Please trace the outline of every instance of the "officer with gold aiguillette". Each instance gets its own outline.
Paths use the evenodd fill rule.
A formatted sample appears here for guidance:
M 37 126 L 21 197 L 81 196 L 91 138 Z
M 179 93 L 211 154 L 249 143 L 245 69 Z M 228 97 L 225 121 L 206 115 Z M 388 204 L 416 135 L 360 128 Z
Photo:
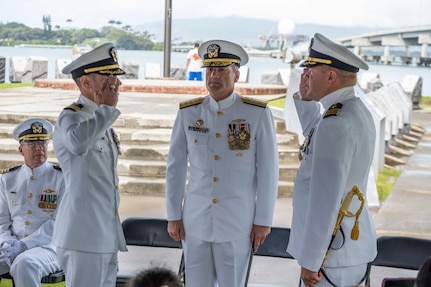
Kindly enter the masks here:
M 39 287 L 42 277 L 55 272 L 61 270 L 54 247 L 51 243 L 55 218 L 64 190 L 64 180 L 61 170 L 58 166 L 47 162 L 48 154 L 48 142 L 54 126 L 48 121 L 40 118 L 31 118 L 19 124 L 13 131 L 13 136 L 19 143 L 18 151 L 24 158 L 24 164 L 1 170 L 0 183 L 0 275 L 9 272 L 14 280 L 15 286 Z
M 305 139 L 300 151 L 301 163 L 296 175 L 292 201 L 293 206 L 291 229 L 287 250 L 297 261 L 301 268 L 300 287 L 330 287 L 363 286 L 369 273 L 369 266 L 377 254 L 376 233 L 372 216 L 364 199 L 367 195 L 368 178 L 373 158 L 376 132 L 372 116 L 367 107 L 355 93 L 357 82 L 357 75 L 360 69 L 367 70 L 369 66 L 350 50 L 316 32 L 310 44 L 308 57 L 300 66 L 304 68 L 299 89 L 293 96 Z M 322 106 L 325 112 L 320 113 Z

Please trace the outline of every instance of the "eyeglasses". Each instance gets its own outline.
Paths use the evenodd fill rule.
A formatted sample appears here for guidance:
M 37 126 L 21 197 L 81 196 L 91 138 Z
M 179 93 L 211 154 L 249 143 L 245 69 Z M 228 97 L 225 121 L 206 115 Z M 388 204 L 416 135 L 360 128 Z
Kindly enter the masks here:
M 25 141 L 21 142 L 21 146 L 26 146 L 32 148 L 36 148 L 36 146 L 43 147 L 47 147 L 49 143 L 49 141 L 45 140 L 41 140 L 43 141 Z

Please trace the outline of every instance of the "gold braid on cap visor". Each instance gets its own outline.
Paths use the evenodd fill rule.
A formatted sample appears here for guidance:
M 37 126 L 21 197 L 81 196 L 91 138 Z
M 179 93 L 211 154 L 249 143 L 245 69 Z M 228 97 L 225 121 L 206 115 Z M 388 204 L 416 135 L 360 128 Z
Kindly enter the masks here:
M 109 70 L 118 69 L 120 68 L 118 64 L 114 64 L 116 65 L 109 65 L 97 67 L 84 69 L 84 73 L 89 74 L 87 73 L 92 73 L 97 72 L 111 74 L 115 74 L 115 71 L 106 71 Z
M 49 136 L 46 134 L 29 134 L 22 136 L 18 138 L 18 141 L 25 140 L 25 141 L 42 140 L 49 140 Z
M 333 62 L 330 60 L 317 58 L 309 57 L 307 59 L 307 64 L 309 65 L 313 65 L 317 63 L 325 64 L 329 65 Z
M 204 59 L 203 62 L 203 66 L 208 67 L 223 67 L 228 66 L 234 63 L 239 64 L 240 64 L 240 60 L 236 59 L 222 58 L 213 58 L 211 59 Z

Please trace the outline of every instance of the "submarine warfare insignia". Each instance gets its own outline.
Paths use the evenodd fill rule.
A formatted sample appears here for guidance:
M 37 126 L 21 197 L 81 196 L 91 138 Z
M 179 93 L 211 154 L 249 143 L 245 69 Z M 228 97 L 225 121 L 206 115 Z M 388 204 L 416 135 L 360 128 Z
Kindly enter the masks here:
M 311 142 L 311 139 L 315 129 L 315 127 L 313 127 L 308 135 L 304 140 L 303 144 L 301 145 L 299 154 L 298 155 L 300 161 L 302 160 L 305 154 L 309 154 L 310 150 L 309 151 L 309 146 Z
M 204 127 L 203 128 L 204 122 L 202 119 L 198 119 L 195 123 L 195 125 L 190 125 L 188 128 L 188 130 L 193 131 L 200 133 L 208 133 L 209 131 L 209 129 Z
M 228 141 L 230 151 L 231 150 L 244 150 L 249 149 L 250 141 L 250 124 L 246 123 L 245 120 L 234 120 L 233 123 L 229 124 Z

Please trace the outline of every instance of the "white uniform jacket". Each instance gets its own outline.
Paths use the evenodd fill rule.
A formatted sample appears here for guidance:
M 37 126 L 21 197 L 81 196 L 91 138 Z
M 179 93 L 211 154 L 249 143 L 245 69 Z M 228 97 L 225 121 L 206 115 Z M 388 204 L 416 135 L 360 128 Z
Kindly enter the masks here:
M 238 94 L 234 93 L 218 103 L 209 95 L 184 108 L 180 108 L 174 125 L 167 165 L 167 212 L 168 220 L 183 220 L 186 235 L 210 242 L 224 242 L 249 237 L 253 224 L 271 227 L 278 188 L 278 153 L 274 121 L 269 108 L 246 100 Z M 190 170 L 190 176 L 186 187 L 188 163 Z
M 59 204 L 62 199 L 64 191 L 64 181 L 62 173 L 59 167 L 47 162 L 33 169 L 25 165 L 15 167 L 0 176 L 0 244 L 8 239 L 15 238 L 25 243 L 28 249 L 35 247 L 43 247 L 55 250 L 51 243 L 55 217 L 57 213 Z
M 354 87 L 347 87 L 336 91 L 326 96 L 320 101 L 327 112 L 336 103 L 343 104 L 337 114 L 323 118 L 316 111 L 320 109 L 316 101 L 314 112 L 310 107 L 310 103 L 295 99 L 298 113 L 307 112 L 310 118 L 306 119 L 306 115 L 300 114 L 301 123 L 307 132 L 306 137 L 311 129 L 311 123 L 317 123 L 309 144 L 305 150 L 301 164 L 296 176 L 293 195 L 293 213 L 290 237 L 287 250 L 298 262 L 301 266 L 313 271 L 318 271 L 321 265 L 330 242 L 341 203 L 353 186 L 357 185 L 366 198 L 368 176 L 373 157 L 375 138 L 376 134 L 371 114 L 361 100 L 355 96 Z M 356 242 L 350 238 L 350 233 L 354 225 L 355 217 L 344 217 L 341 226 L 345 239 L 344 245 L 342 231 L 337 233 L 325 265 L 327 267 L 350 266 L 367 263 L 373 260 L 377 254 L 376 245 L 376 234 L 373 221 L 368 211 L 367 202 L 359 218 L 360 237 Z M 360 201 L 354 196 L 349 211 L 356 212 L 360 205 Z
M 66 189 L 65 195 L 58 214 L 54 230 L 53 243 L 60 248 L 86 252 L 107 253 L 116 253 L 119 249 L 125 252 L 126 248 L 125 240 L 118 212 L 119 202 L 117 167 L 117 163 L 119 151 L 119 142 L 111 127 L 121 113 L 117 108 L 106 105 L 98 106 L 93 102 L 81 95 L 76 103 L 63 110 L 60 114 L 56 124 L 53 142 L 56 155 L 62 168 L 65 179 Z

